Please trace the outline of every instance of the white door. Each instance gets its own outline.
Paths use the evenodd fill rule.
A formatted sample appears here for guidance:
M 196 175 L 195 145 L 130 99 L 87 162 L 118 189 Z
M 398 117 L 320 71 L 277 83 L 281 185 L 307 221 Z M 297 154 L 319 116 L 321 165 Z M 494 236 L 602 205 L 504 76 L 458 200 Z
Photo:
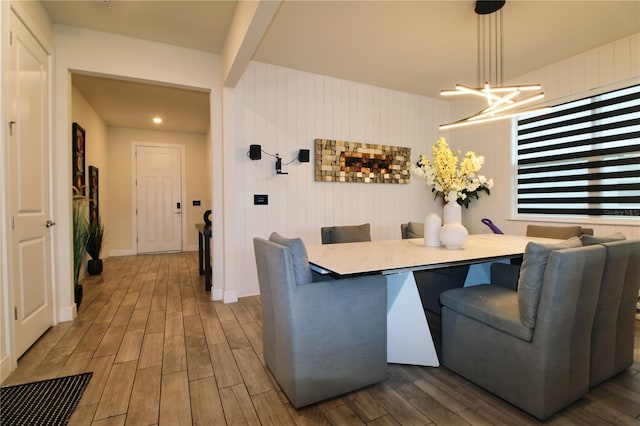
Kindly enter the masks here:
M 138 253 L 177 251 L 182 250 L 182 199 L 181 190 L 182 186 L 181 177 L 182 151 L 177 147 L 169 147 L 147 146 L 138 145 L 136 149 L 137 215 L 137 227 Z
M 9 90 L 8 115 L 10 122 L 7 157 L 10 223 L 10 281 L 13 286 L 15 345 L 16 357 L 21 355 L 53 324 L 52 293 L 51 244 L 50 200 L 49 135 L 48 55 L 19 19 L 12 13 L 10 19 Z

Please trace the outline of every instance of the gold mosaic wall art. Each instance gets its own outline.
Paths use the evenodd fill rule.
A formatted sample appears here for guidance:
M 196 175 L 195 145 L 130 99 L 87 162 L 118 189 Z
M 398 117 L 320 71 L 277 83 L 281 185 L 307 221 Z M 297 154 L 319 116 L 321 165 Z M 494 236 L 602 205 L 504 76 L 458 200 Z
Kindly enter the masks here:
M 408 184 L 410 180 L 410 160 L 411 148 L 324 139 L 315 139 L 315 181 L 338 182 L 393 183 Z

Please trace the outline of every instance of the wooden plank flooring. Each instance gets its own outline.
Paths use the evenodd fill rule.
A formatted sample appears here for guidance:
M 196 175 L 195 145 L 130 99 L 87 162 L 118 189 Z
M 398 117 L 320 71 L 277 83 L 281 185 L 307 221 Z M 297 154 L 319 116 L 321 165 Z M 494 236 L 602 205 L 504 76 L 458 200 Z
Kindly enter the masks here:
M 106 260 L 103 275 L 83 280 L 85 295 L 76 320 L 53 327 L 19 360 L 18 367 L 2 385 L 15 384 L 91 371 L 94 375 L 71 421 L 71 425 L 323 425 L 506 425 L 539 424 L 535 419 L 444 368 L 390 365 L 387 380 L 371 387 L 299 410 L 293 409 L 264 365 L 262 355 L 260 297 L 247 297 L 234 304 L 211 302 L 198 273 L 197 252 L 110 258 Z M 640 321 L 636 321 L 634 365 L 618 376 L 591 390 L 587 396 L 547 421 L 551 425 L 640 425 Z

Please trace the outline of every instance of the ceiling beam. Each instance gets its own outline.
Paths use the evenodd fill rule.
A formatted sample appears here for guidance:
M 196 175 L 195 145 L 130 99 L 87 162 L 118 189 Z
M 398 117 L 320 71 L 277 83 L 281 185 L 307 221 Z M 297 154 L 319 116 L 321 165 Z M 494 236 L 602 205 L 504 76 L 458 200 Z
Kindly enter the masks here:
M 258 1 L 239 1 L 222 50 L 222 80 L 225 87 L 233 88 L 238 82 L 247 67 L 280 6 L 282 0 L 262 0 Z

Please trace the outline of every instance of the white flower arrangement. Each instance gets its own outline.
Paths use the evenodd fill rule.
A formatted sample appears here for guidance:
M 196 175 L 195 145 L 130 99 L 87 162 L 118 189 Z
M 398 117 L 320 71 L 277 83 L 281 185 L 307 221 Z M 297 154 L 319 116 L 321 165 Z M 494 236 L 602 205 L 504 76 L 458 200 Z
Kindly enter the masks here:
M 449 199 L 451 194 L 455 193 L 455 199 L 457 203 L 467 208 L 472 199 L 479 199 L 479 192 L 483 191 L 490 195 L 490 189 L 493 185 L 493 180 L 478 174 L 484 162 L 484 157 L 477 155 L 472 151 L 468 151 L 460 163 L 458 158 L 459 150 L 456 154 L 450 149 L 445 138 L 440 137 L 432 147 L 433 157 L 431 161 L 426 155 L 421 154 L 416 164 L 412 165 L 412 172 L 425 179 L 427 186 L 432 187 L 431 191 L 435 193 L 435 198 L 442 196 L 445 202 L 454 201 Z

